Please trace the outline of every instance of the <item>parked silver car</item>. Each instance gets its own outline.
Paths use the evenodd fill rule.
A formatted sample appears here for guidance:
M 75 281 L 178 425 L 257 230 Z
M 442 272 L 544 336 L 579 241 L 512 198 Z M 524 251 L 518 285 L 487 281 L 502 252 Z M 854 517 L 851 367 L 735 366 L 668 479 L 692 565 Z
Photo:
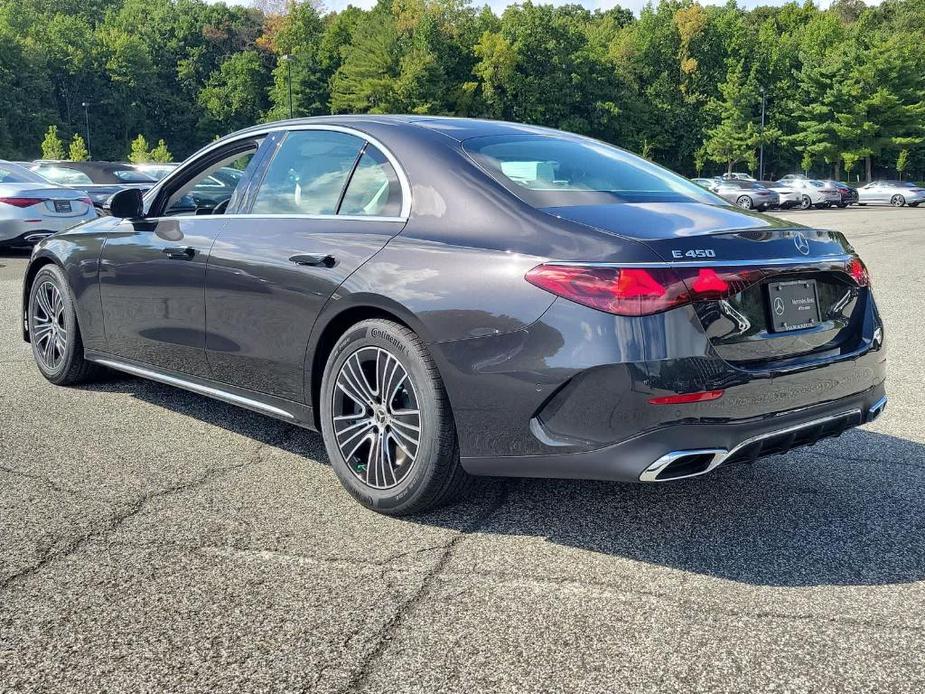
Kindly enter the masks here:
M 765 210 L 779 206 L 779 195 L 758 182 L 733 179 L 727 179 L 719 182 L 711 189 L 714 193 L 744 209 Z
M 0 160 L 0 246 L 28 246 L 52 234 L 97 217 L 97 213 L 87 193 L 55 184 L 20 165 Z
M 760 183 L 769 189 L 777 193 L 779 197 L 779 207 L 782 209 L 787 209 L 798 206 L 801 201 L 801 192 L 791 185 L 780 182 L 768 181 L 761 181 Z
M 896 207 L 907 205 L 911 207 L 917 207 L 920 203 L 925 202 L 925 189 L 911 182 L 890 180 L 872 182 L 858 189 L 858 204 L 862 205 L 873 204 L 889 204 Z
M 821 208 L 827 208 L 841 203 L 841 196 L 838 189 L 819 180 L 813 179 L 799 178 L 793 174 L 780 179 L 776 183 L 790 188 L 799 194 L 798 208 L 806 210 L 812 207 Z

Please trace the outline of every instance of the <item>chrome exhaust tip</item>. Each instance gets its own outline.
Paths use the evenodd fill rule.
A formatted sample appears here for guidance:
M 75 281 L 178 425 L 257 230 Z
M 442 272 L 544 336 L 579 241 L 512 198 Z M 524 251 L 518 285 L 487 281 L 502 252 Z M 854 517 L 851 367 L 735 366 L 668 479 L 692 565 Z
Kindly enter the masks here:
M 675 451 L 664 455 L 647 467 L 638 478 L 642 482 L 656 482 L 683 479 L 702 475 L 711 471 L 724 460 L 728 452 L 724 449 L 701 449 L 697 450 Z
M 879 417 L 884 411 L 886 407 L 888 399 L 884 396 L 868 409 L 867 420 L 869 422 L 873 421 Z

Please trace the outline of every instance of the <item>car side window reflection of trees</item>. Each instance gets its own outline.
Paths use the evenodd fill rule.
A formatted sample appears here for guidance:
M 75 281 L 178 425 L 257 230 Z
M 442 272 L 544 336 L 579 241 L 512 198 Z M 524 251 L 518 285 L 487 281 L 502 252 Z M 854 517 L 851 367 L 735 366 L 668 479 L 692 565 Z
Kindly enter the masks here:
M 364 143 L 362 139 L 345 133 L 319 130 L 306 130 L 289 133 L 271 162 L 256 194 L 251 212 L 255 214 L 298 214 L 335 215 L 341 193 Z

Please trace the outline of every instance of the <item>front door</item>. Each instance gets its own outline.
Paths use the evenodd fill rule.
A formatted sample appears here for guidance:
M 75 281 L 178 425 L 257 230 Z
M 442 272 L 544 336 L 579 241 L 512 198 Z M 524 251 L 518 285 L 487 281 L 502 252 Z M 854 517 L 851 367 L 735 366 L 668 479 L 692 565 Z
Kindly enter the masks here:
M 206 277 L 206 348 L 214 379 L 290 400 L 303 401 L 304 365 L 309 334 L 324 304 L 347 277 L 386 244 L 404 225 L 401 187 L 393 167 L 380 151 L 357 135 L 315 128 L 291 131 L 284 137 L 259 186 L 248 194 L 249 206 L 240 214 L 229 215 L 213 247 Z
M 206 269 L 212 245 L 227 222 L 222 214 L 211 214 L 213 209 L 199 210 L 200 214 L 190 213 L 189 191 L 216 168 L 235 162 L 244 168 L 257 150 L 258 141 L 234 145 L 229 152 L 214 152 L 177 170 L 159 188 L 148 216 L 140 220 L 124 220 L 108 235 L 102 250 L 99 284 L 108 352 L 116 356 L 181 374 L 209 377 L 209 368 L 205 353 L 205 289 Z

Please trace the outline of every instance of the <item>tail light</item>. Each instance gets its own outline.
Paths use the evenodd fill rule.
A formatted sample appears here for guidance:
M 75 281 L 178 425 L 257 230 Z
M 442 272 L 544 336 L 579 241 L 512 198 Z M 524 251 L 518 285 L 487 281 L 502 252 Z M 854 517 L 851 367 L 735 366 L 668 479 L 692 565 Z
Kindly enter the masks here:
M 22 208 L 28 207 L 46 201 L 42 198 L 18 197 L 0 197 L 0 203 L 3 203 L 17 207 Z
M 533 285 L 574 302 L 612 314 L 628 316 L 639 316 L 655 314 L 697 301 L 724 299 L 740 292 L 763 277 L 763 271 L 758 268 L 625 268 L 578 265 L 542 264 L 529 271 L 525 279 Z
M 866 267 L 859 257 L 855 256 L 848 261 L 846 269 L 848 273 L 857 285 L 861 287 L 865 287 L 869 285 L 870 281 L 869 273 Z
M 91 198 L 89 197 L 83 197 L 78 199 L 78 201 L 86 205 L 91 207 L 93 206 L 93 202 Z

